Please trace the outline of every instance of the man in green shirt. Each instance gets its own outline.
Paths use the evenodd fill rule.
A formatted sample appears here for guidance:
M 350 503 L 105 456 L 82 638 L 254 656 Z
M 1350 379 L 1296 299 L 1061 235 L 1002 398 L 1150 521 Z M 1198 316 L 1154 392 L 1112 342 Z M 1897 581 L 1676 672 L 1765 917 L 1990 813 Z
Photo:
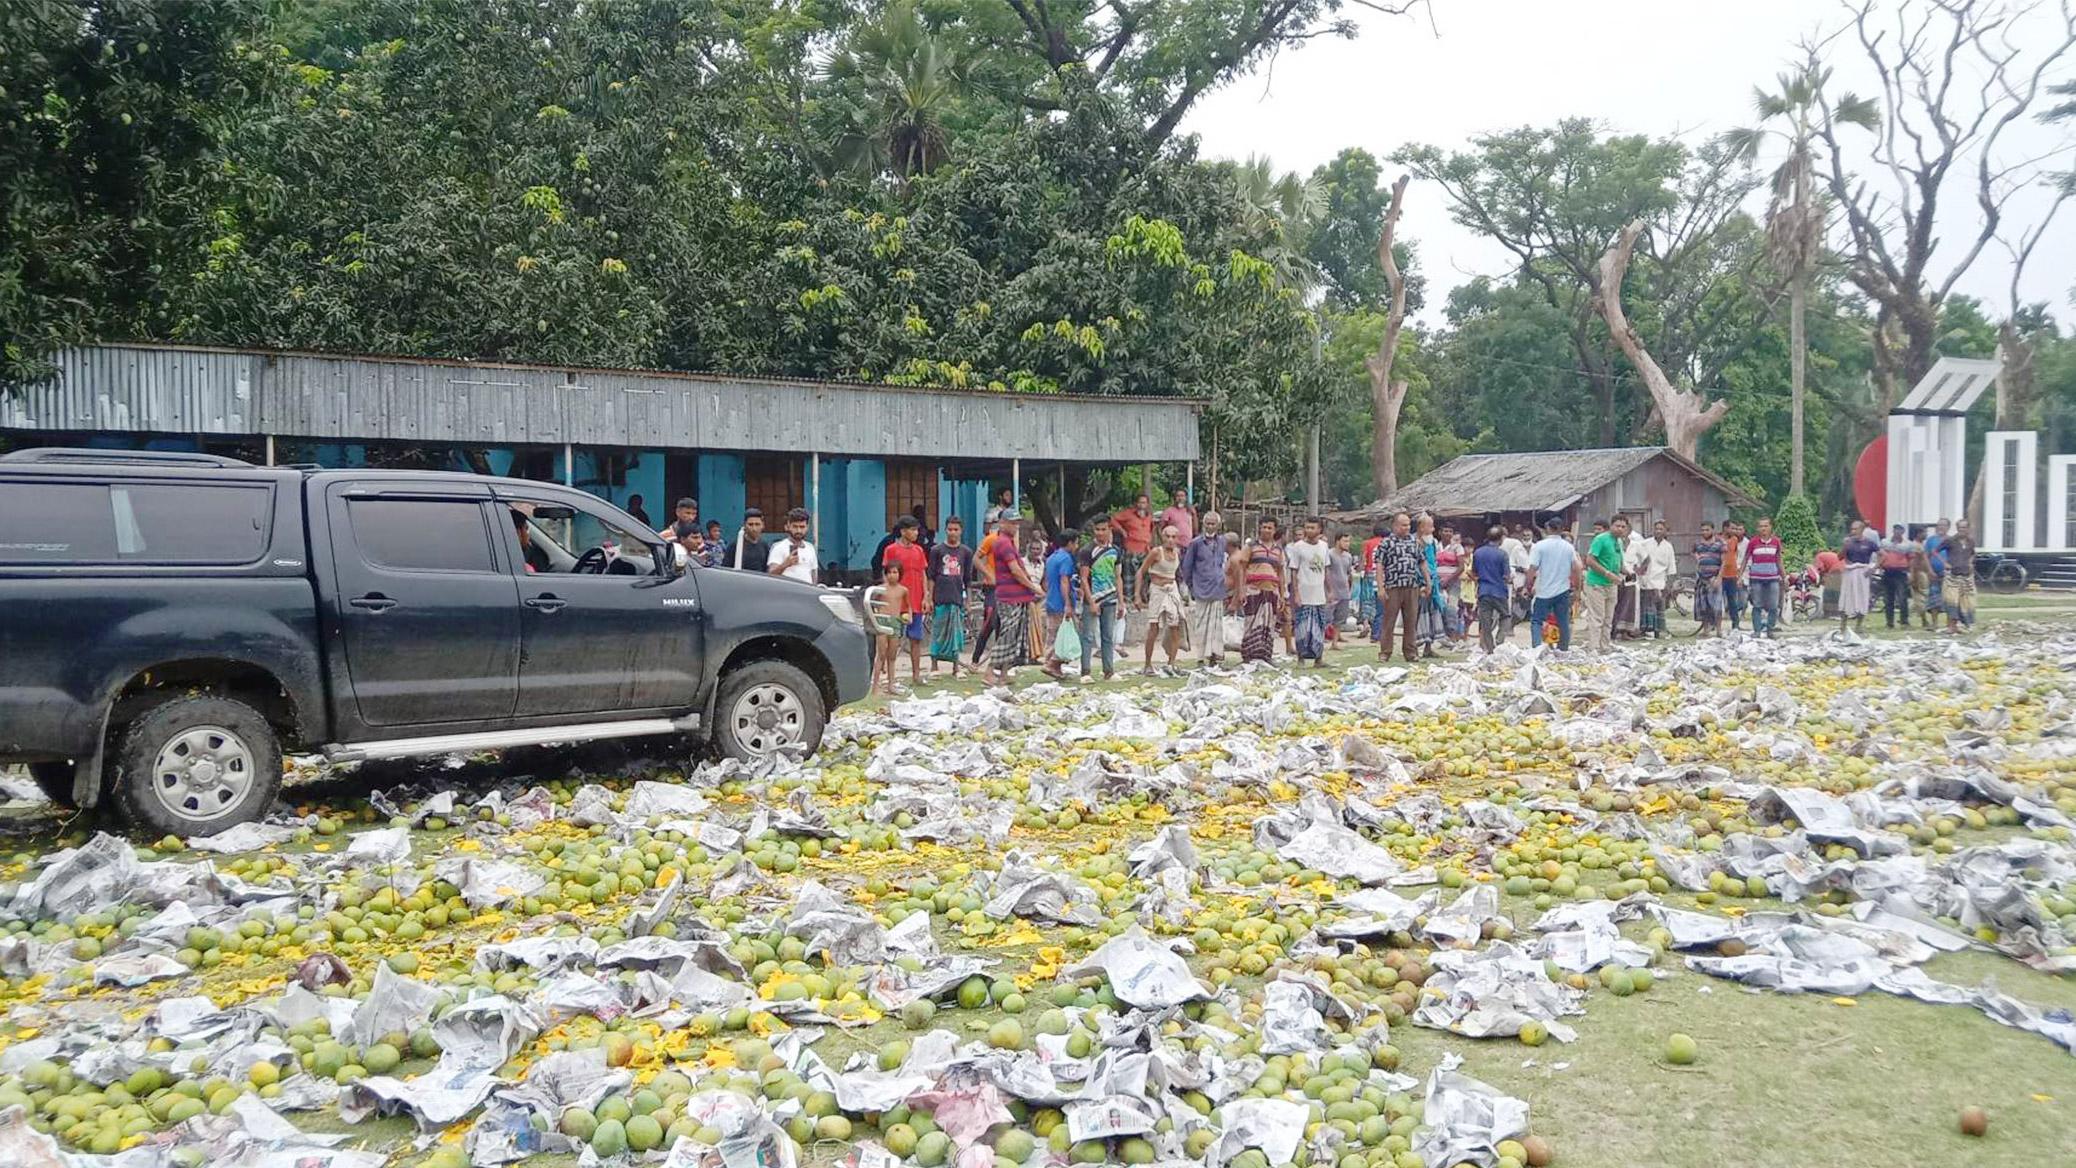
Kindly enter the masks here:
M 1586 559 L 1584 648 L 1588 651 L 1606 651 L 1611 645 L 1611 627 L 1616 591 L 1625 578 L 1624 563 L 1629 524 L 1627 518 L 1617 516 L 1610 525 L 1610 529 L 1596 535 L 1589 547 Z

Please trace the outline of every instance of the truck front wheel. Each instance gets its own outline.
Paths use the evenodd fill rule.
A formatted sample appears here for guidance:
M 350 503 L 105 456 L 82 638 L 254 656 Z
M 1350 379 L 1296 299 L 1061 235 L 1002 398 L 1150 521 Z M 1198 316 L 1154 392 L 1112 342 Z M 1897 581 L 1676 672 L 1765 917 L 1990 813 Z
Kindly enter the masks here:
M 113 798 L 126 821 L 153 831 L 185 837 L 212 834 L 260 817 L 271 807 L 282 780 L 282 760 L 276 734 L 257 710 L 237 700 L 203 694 L 176 699 L 154 707 L 121 730 L 114 754 Z
M 782 750 L 798 750 L 803 757 L 818 749 L 828 714 L 821 691 L 803 670 L 781 660 L 757 660 L 739 667 L 721 678 L 715 706 L 713 741 L 720 754 L 750 762 Z

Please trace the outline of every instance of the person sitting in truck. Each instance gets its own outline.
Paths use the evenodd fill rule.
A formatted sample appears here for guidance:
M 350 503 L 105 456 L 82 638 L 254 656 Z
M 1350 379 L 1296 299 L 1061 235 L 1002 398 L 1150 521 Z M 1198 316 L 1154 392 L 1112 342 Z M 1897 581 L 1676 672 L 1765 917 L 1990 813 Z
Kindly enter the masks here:
M 533 542 L 529 517 L 522 511 L 515 509 L 511 512 L 517 537 L 524 555 L 525 569 L 528 573 L 548 573 L 554 570 L 551 558 L 545 550 Z

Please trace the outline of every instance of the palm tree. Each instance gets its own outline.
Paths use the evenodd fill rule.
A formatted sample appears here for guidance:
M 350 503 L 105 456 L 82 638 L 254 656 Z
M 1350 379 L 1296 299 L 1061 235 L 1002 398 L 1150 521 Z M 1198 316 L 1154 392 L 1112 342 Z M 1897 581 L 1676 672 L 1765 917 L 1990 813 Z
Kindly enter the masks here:
M 1767 249 L 1772 264 L 1790 285 L 1791 435 L 1791 495 L 1802 495 L 1805 487 L 1804 428 L 1806 364 L 1806 311 L 1809 279 L 1821 257 L 1826 211 L 1816 196 L 1814 148 L 1824 109 L 1822 90 L 1831 73 L 1812 51 L 1798 69 L 1778 76 L 1778 93 L 1754 89 L 1759 125 L 1726 131 L 1720 139 L 1733 156 L 1754 162 L 1768 139 L 1777 138 L 1786 144 L 1786 154 L 1771 178 L 1771 194 L 1767 215 Z M 1880 117 L 1873 101 L 1847 93 L 1829 113 L 1836 122 L 1874 129 Z
M 872 176 L 890 172 L 900 181 L 934 169 L 949 157 L 951 137 L 945 121 L 968 87 L 966 63 L 924 24 L 911 0 L 902 0 L 890 6 L 879 21 L 861 26 L 832 57 L 826 71 L 828 78 L 850 89 L 854 100 L 847 117 L 850 123 L 835 145 L 839 163 Z
M 1304 232 L 1325 213 L 1326 195 L 1324 184 L 1293 171 L 1277 175 L 1270 158 L 1251 155 L 1245 162 L 1229 164 L 1232 187 L 1242 203 L 1243 221 L 1251 236 L 1267 239 L 1260 256 L 1274 268 L 1279 280 L 1304 292 L 1317 281 L 1317 268 L 1304 254 Z

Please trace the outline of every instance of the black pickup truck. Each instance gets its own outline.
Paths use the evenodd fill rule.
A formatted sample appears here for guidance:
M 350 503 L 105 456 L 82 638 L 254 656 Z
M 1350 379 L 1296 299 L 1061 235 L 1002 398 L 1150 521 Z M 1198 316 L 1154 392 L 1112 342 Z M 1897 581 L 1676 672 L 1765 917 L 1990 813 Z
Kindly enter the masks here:
M 178 835 L 209 834 L 264 814 L 281 785 L 284 750 L 354 761 L 655 735 L 692 735 L 739 759 L 817 748 L 830 711 L 867 693 L 871 655 L 860 597 L 780 577 L 722 569 L 686 569 L 647 526 L 593 496 L 554 484 L 456 473 L 269 468 L 211 455 L 36 449 L 0 456 L 0 763 L 23 762 L 46 793 L 69 806 L 109 802 L 130 822 Z

